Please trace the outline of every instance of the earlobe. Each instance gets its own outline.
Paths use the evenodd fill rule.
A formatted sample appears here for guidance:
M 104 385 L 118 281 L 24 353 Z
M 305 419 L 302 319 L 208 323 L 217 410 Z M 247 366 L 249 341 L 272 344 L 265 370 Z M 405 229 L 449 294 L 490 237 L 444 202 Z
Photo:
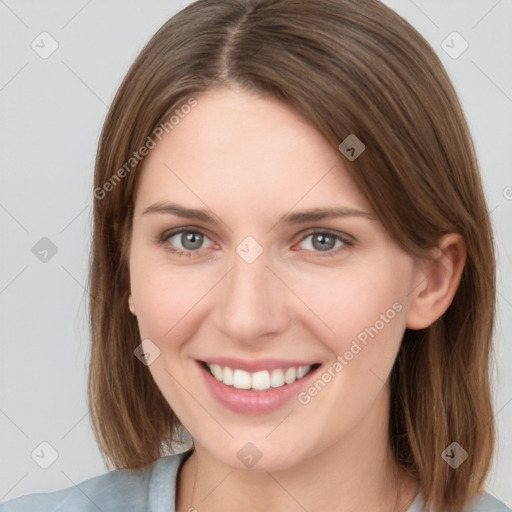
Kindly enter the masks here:
M 459 285 L 466 259 L 466 250 L 464 241 L 460 235 L 455 233 L 451 233 L 441 237 L 439 244 L 434 253 L 434 260 L 422 265 L 416 277 L 417 287 L 412 293 L 412 298 L 407 315 L 406 326 L 411 329 L 422 329 L 428 327 L 444 314 L 450 305 Z
M 129 308 L 132 314 L 136 316 L 136 311 L 134 302 L 132 296 L 131 292 L 128 299 L 129 307 Z

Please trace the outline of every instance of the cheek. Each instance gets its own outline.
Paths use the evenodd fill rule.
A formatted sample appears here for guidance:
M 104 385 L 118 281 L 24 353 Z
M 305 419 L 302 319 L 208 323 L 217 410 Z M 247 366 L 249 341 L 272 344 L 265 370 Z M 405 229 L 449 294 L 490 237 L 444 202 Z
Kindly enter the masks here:
M 315 275 L 313 279 L 309 276 L 296 277 L 294 290 L 307 306 L 310 312 L 303 307 L 301 315 L 302 323 L 307 322 L 309 329 L 314 331 L 314 337 L 320 340 L 332 353 L 333 358 L 346 353 L 350 361 L 358 360 L 358 365 L 389 365 L 393 360 L 399 347 L 405 325 L 405 284 L 407 280 L 407 266 L 402 266 L 401 274 L 397 273 L 394 262 L 390 261 L 384 264 L 366 264 L 337 272 L 327 272 Z
M 200 270 L 191 273 L 185 266 L 181 268 L 164 261 L 166 257 L 157 259 L 140 255 L 140 257 L 134 252 L 130 270 L 131 288 L 132 296 L 135 303 L 141 338 L 149 338 L 157 344 L 163 346 L 171 340 L 186 339 L 186 331 L 192 324 L 197 325 L 197 315 L 200 311 L 200 305 L 211 287 L 211 278 Z
M 395 361 L 405 327 L 407 266 L 403 267 L 403 274 L 397 274 L 393 265 L 369 266 L 365 265 L 348 272 L 319 276 L 314 280 L 303 281 L 297 291 L 315 314 L 303 313 L 303 319 L 307 318 L 307 325 L 314 339 L 319 341 L 331 354 L 325 368 L 318 378 L 299 398 L 299 402 L 305 406 L 311 417 L 315 417 L 318 425 L 331 425 L 326 436 L 333 442 L 340 437 L 340 429 L 349 430 L 365 417 L 383 390 L 387 389 L 385 385 Z M 332 420 L 339 413 L 345 422 L 334 425 Z M 404 281 L 398 280 L 398 276 L 404 277 Z
M 159 339 L 163 333 L 171 327 L 173 323 L 173 316 L 171 312 L 176 310 L 177 300 L 173 305 L 172 296 L 166 292 L 167 287 L 176 283 L 167 283 L 166 279 L 151 272 L 146 269 L 139 273 L 135 266 L 135 271 L 132 276 L 131 287 L 132 295 L 136 306 L 137 318 L 142 337 L 148 337 L 154 340 Z

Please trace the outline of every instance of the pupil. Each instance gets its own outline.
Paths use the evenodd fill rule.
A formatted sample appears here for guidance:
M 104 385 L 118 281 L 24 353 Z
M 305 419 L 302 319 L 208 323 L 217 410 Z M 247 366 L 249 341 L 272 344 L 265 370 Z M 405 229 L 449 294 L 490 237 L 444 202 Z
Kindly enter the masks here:
M 314 236 L 313 241 L 313 246 L 317 249 L 323 251 L 331 249 L 334 247 L 334 237 L 327 235 L 322 234 L 318 234 Z M 318 244 L 320 245 L 316 245 L 316 242 L 320 243 Z M 328 243 L 325 243 L 327 239 Z
M 188 233 L 183 233 L 181 238 L 181 242 L 183 246 L 188 250 L 192 250 L 200 248 L 203 239 L 202 234 L 198 233 L 190 232 Z

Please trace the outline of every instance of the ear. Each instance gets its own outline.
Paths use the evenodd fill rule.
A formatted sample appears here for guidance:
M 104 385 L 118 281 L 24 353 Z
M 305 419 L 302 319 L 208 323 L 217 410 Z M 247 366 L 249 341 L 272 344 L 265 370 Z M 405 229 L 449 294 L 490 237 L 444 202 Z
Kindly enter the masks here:
M 433 255 L 435 260 L 419 264 L 416 280 L 419 283 L 412 293 L 412 297 L 406 319 L 406 326 L 411 329 L 422 329 L 428 327 L 444 314 L 450 305 L 458 287 L 466 259 L 466 248 L 461 235 L 454 233 L 443 235 Z
M 132 314 L 136 316 L 136 311 L 134 302 L 132 296 L 132 295 L 130 292 L 128 299 L 129 308 Z

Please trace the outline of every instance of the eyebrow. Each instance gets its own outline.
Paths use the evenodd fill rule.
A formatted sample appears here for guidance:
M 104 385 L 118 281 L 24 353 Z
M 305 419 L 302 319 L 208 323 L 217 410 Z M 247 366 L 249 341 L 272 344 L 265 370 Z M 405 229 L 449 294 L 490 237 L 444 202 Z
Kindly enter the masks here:
M 337 208 L 315 208 L 298 212 L 286 213 L 281 216 L 278 223 L 292 225 L 332 218 L 357 217 L 366 218 L 370 220 L 376 220 L 375 216 L 367 212 L 352 208 L 343 207 Z M 196 220 L 211 224 L 217 224 L 215 216 L 211 215 L 207 210 L 186 208 L 175 203 L 169 203 L 159 202 L 145 208 L 141 215 L 154 213 L 165 214 L 169 214 L 193 220 Z

